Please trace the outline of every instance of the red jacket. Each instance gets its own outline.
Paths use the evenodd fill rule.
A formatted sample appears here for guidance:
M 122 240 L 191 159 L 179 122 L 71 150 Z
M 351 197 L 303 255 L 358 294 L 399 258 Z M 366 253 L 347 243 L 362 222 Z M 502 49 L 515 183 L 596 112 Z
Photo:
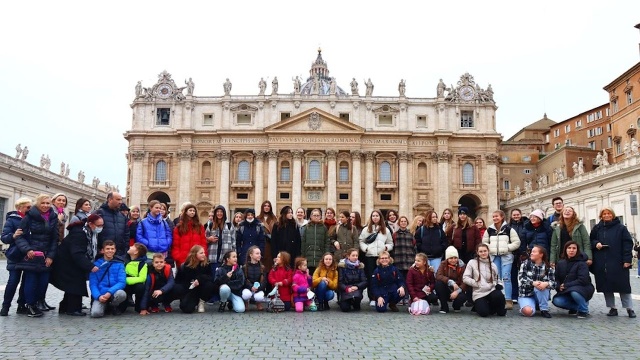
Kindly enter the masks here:
M 466 229 L 466 249 L 462 249 L 463 245 L 462 237 L 463 229 L 456 227 L 453 229 L 451 243 L 458 251 L 462 256 L 462 254 L 475 253 L 477 245 L 482 242 L 482 236 L 480 230 L 475 226 L 471 226 Z
M 429 286 L 432 293 L 435 287 L 435 278 L 434 273 L 427 268 L 423 274 L 413 266 L 408 270 L 406 284 L 412 301 L 415 298 L 426 299 L 426 293 L 422 290 L 425 286 Z
M 284 284 L 278 287 L 278 292 L 280 297 L 283 302 L 290 302 L 292 295 L 292 283 L 293 271 L 289 268 L 279 266 L 273 268 L 268 275 L 268 279 L 269 283 L 274 287 L 276 282 L 281 282 Z
M 173 239 L 171 251 L 171 255 L 176 264 L 177 269 L 183 263 L 184 263 L 191 249 L 195 245 L 199 245 L 203 247 L 206 255 L 207 248 L 207 244 L 204 227 L 200 224 L 200 230 L 199 234 L 193 231 L 192 224 L 190 221 L 189 230 L 185 235 L 180 235 L 179 230 L 179 226 L 175 226 L 173 233 Z

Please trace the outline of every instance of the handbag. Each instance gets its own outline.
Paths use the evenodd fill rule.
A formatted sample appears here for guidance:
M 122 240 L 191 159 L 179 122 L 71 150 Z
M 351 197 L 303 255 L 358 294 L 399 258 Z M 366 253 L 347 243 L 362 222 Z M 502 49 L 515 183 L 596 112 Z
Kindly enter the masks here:
M 15 269 L 24 271 L 41 273 L 42 272 L 47 272 L 51 270 L 51 268 L 46 266 L 45 261 L 45 256 L 35 256 L 31 259 L 25 257 L 15 265 Z
M 17 245 L 13 244 L 15 245 L 10 246 L 5 252 L 5 256 L 9 261 L 14 262 L 19 262 L 24 256 L 24 255 L 20 250 Z
M 376 240 L 378 233 L 379 232 L 375 232 L 371 234 L 365 239 L 365 243 L 367 244 L 370 244 L 374 242 Z

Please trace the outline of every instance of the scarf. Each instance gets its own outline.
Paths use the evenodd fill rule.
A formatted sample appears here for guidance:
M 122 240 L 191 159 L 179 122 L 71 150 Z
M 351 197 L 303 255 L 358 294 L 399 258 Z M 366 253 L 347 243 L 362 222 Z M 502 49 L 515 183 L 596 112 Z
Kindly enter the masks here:
M 337 223 L 335 219 L 324 219 L 324 224 L 327 229 L 328 229 L 333 226 Z
M 345 265 L 349 266 L 350 267 L 357 268 L 361 265 L 360 264 L 359 260 L 354 261 L 356 262 L 352 262 L 348 259 L 345 259 Z
M 90 228 L 86 225 L 82 228 L 88 240 L 86 254 L 87 258 L 92 261 L 94 260 L 97 254 L 97 234 L 93 233 Z

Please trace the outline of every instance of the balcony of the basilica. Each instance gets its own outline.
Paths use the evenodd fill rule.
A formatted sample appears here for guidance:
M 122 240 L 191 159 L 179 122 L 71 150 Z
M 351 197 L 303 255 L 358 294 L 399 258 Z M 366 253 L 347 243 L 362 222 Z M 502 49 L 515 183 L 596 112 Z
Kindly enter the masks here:
M 196 181 L 196 186 L 199 187 L 210 187 L 215 186 L 215 181 L 210 179 L 204 179 Z
M 393 190 L 397 189 L 397 181 L 377 181 L 376 184 L 376 189 L 381 190 Z
M 325 187 L 325 181 L 323 180 L 305 180 L 303 184 L 303 187 L 306 189 L 324 189 Z
M 148 186 L 151 188 L 166 188 L 170 187 L 170 181 L 168 180 L 150 180 Z
M 231 183 L 231 188 L 236 189 L 241 189 L 248 190 L 253 189 L 254 183 L 253 185 L 253 181 L 249 180 L 233 180 Z

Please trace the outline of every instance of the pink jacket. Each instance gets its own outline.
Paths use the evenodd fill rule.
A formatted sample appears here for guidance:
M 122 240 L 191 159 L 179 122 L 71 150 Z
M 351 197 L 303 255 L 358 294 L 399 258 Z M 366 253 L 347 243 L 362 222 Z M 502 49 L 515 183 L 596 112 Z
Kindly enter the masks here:
M 293 298 L 294 302 L 308 301 L 307 293 L 312 283 L 312 277 L 308 273 L 304 273 L 300 270 L 296 270 L 293 276 L 293 282 L 292 286 L 293 294 Z

